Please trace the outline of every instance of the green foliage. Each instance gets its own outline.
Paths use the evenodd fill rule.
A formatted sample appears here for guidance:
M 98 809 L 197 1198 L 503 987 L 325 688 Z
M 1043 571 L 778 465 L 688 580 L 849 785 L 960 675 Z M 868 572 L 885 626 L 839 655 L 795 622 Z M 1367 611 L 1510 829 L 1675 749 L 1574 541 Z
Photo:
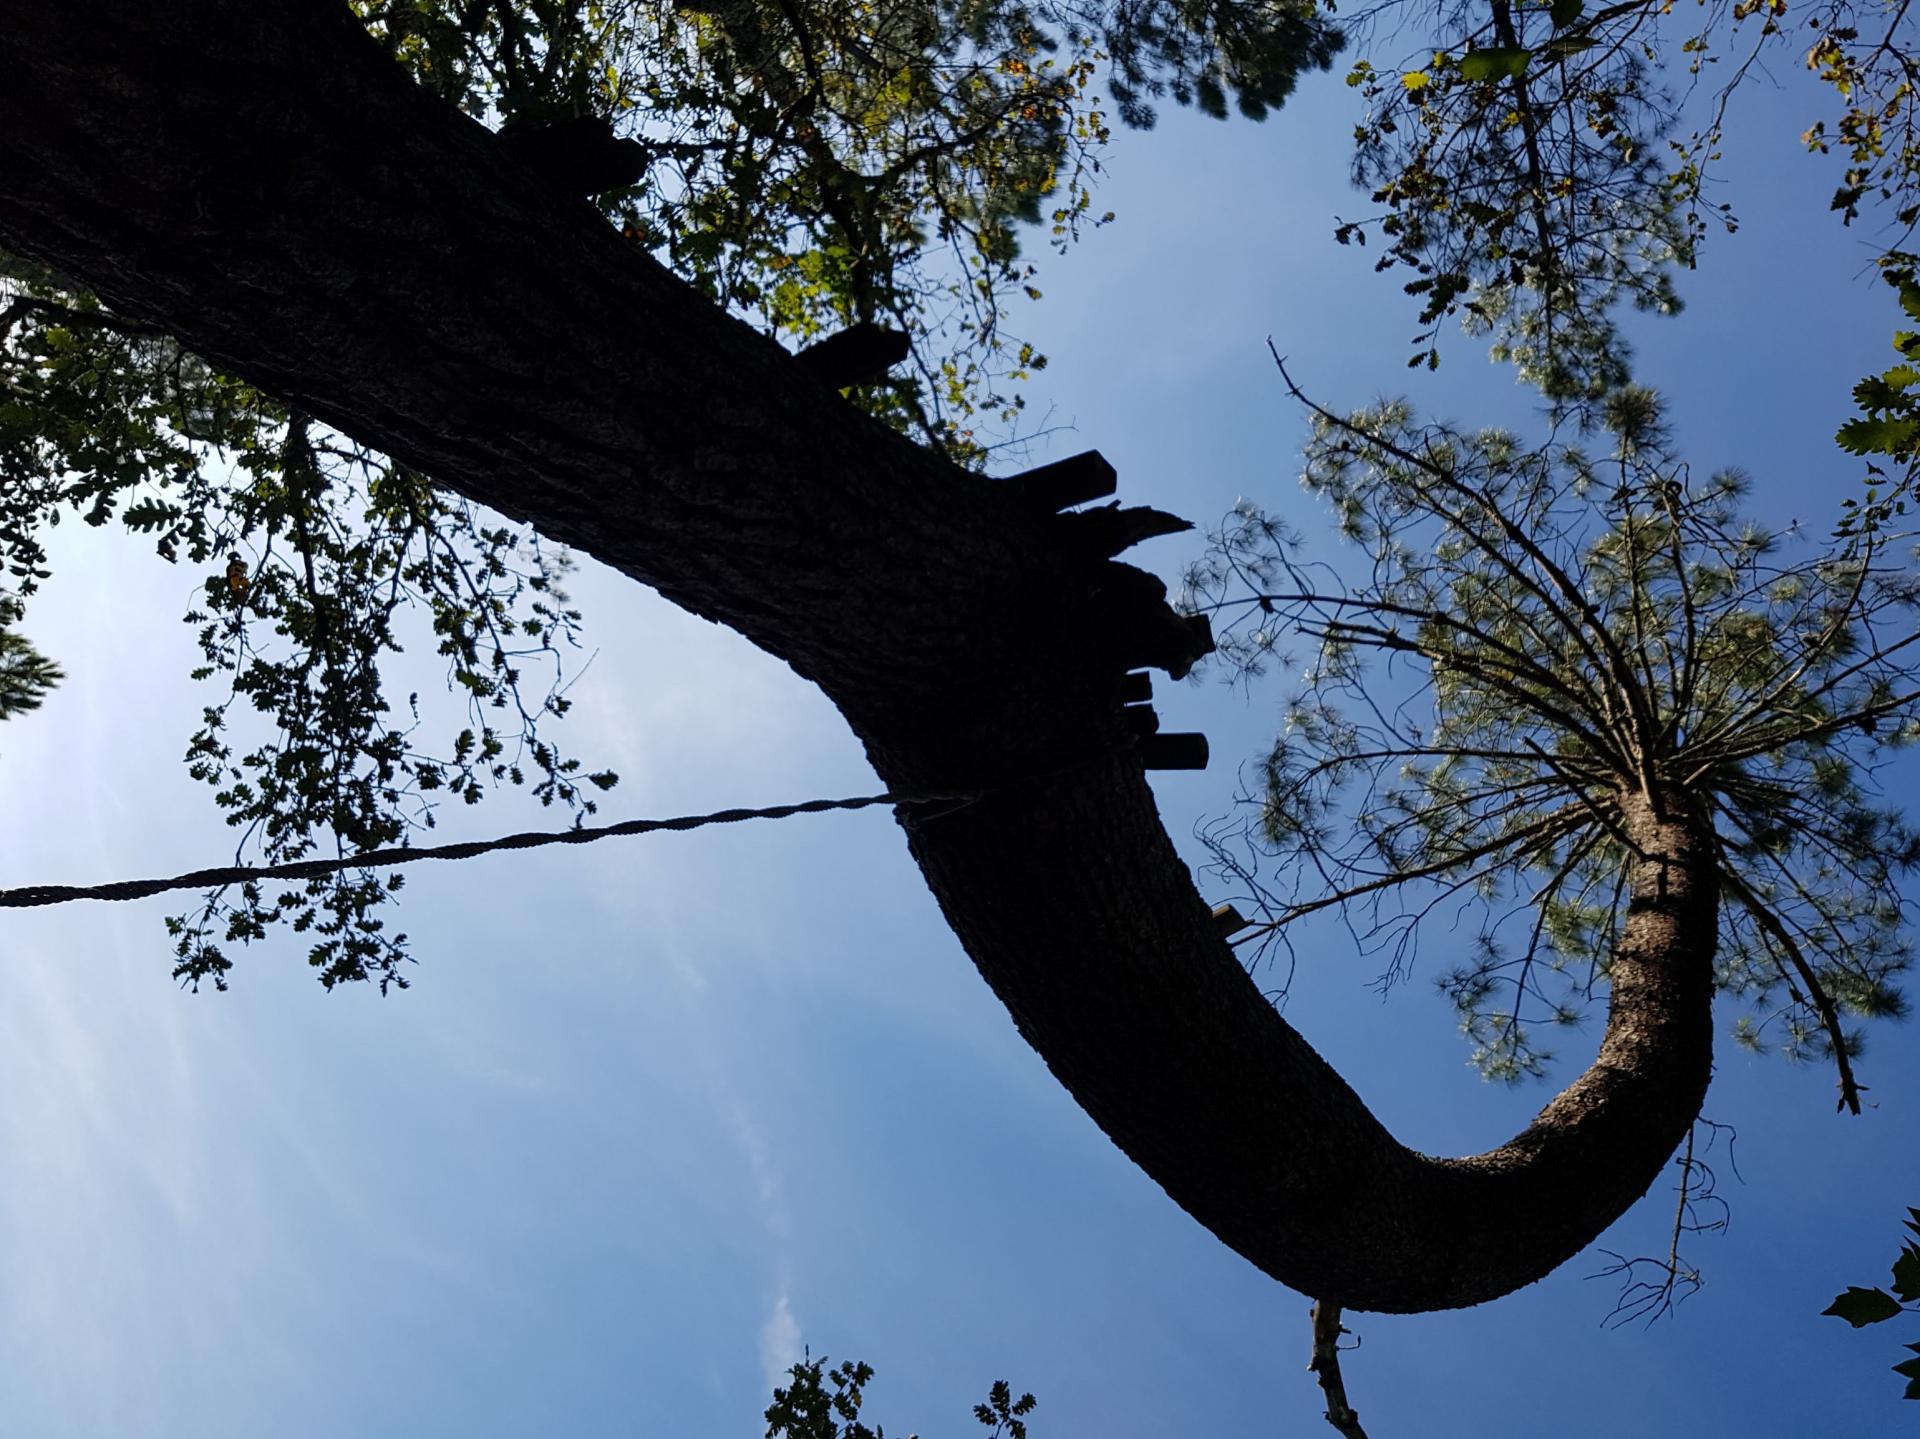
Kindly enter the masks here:
M 58 666 L 37 651 L 28 640 L 9 627 L 20 618 L 21 608 L 17 600 L 0 595 L 0 721 L 38 708 L 47 692 L 55 686 L 63 676 Z
M 1816 38 L 1804 53 L 1804 66 L 1827 84 L 1842 107 L 1830 131 L 1825 120 L 1815 122 L 1800 137 L 1809 150 L 1825 155 L 1838 146 L 1848 164 L 1829 204 L 1849 226 L 1866 200 L 1877 199 L 1889 208 L 1907 233 L 1920 216 L 1920 119 L 1913 80 L 1915 55 L 1909 34 L 1901 28 L 1904 14 L 1841 0 L 1829 0 L 1806 19 Z M 1772 16 L 1785 12 L 1784 0 L 1773 0 L 1757 7 Z
M 1821 1313 L 1843 1319 L 1856 1329 L 1892 1319 L 1903 1313 L 1920 1312 L 1920 1241 L 1920 1209 L 1909 1209 L 1905 1227 L 1915 1238 L 1903 1242 L 1899 1255 L 1894 1262 L 1891 1275 L 1892 1295 L 1879 1288 L 1848 1287 Z M 1915 1356 L 1891 1367 L 1907 1382 L 1903 1397 L 1910 1400 L 1920 1399 L 1920 1342 L 1904 1346 Z
M 1459 58 L 1459 75 L 1464 80 L 1474 82 L 1487 82 L 1524 76 L 1532 56 L 1532 51 L 1517 47 L 1492 47 L 1483 49 L 1470 50 Z
M 873 1376 L 873 1368 L 859 1361 L 845 1361 L 829 1372 L 826 1359 L 814 1360 L 808 1359 L 791 1367 L 791 1386 L 774 1390 L 773 1403 L 765 1413 L 768 1439 L 884 1439 L 884 1429 L 868 1427 L 859 1417 L 864 1400 L 864 1386 Z M 1005 1380 L 993 1383 L 986 1403 L 975 1405 L 974 1416 L 989 1432 L 987 1439 L 1028 1439 L 1024 1417 L 1037 1406 L 1033 1395 L 1025 1394 L 1015 1401 Z
M 259 481 L 232 495 L 225 525 L 242 542 L 265 529 L 252 563 L 236 555 L 204 581 L 202 607 L 189 613 L 206 660 L 195 678 L 226 681 L 228 695 L 208 708 L 187 750 L 190 774 L 215 788 L 215 800 L 273 863 L 308 857 L 325 834 L 336 854 L 351 854 L 401 842 L 413 828 L 432 828 L 443 798 L 474 805 L 492 785 L 528 785 L 542 805 L 562 804 L 580 822 L 597 808 L 586 787 L 611 788 L 611 773 L 590 775 L 541 735 L 541 720 L 567 712 L 559 647 L 574 645 L 579 617 L 559 584 L 571 562 L 529 534 L 484 522 L 472 508 L 437 495 L 420 477 L 335 437 L 316 437 L 307 418 L 293 414 Z M 223 982 L 229 963 L 209 935 L 217 917 L 228 940 L 256 940 L 276 921 L 318 936 L 308 955 L 325 985 L 369 978 L 402 985 L 403 936 L 390 939 L 368 910 L 399 885 L 364 874 L 317 879 L 268 903 L 250 886 L 234 908 L 219 900 L 174 926 L 180 980 Z M 395 617 L 415 605 L 424 609 L 466 721 L 445 751 L 427 752 L 412 743 L 420 719 L 416 695 L 397 718 L 381 690 L 380 656 L 400 649 Z M 229 709 L 242 698 L 278 725 L 279 738 L 236 755 L 226 733 Z M 552 673 L 544 696 L 521 683 L 528 662 L 547 662 Z M 290 642 L 278 653 L 260 648 L 261 627 Z
M 1610 316 L 1621 301 L 1670 315 L 1681 308 L 1672 273 L 1691 264 L 1704 227 L 1685 211 L 1686 189 L 1661 167 L 1661 143 L 1675 119 L 1671 102 L 1650 79 L 1656 52 L 1634 37 L 1648 6 L 1622 3 L 1590 15 L 1572 0 L 1545 7 L 1514 7 L 1499 0 L 1488 10 L 1435 13 L 1429 42 L 1398 65 L 1358 59 L 1346 78 L 1368 104 L 1356 131 L 1355 177 L 1382 211 L 1338 225 L 1336 240 L 1364 244 L 1372 231 L 1387 243 L 1376 270 L 1411 269 L 1415 276 L 1402 287 L 1421 304 L 1409 365 L 1438 366 L 1438 331 L 1447 317 L 1458 315 L 1468 333 L 1490 336 L 1495 359 L 1512 361 L 1558 412 L 1586 412 L 1629 380 L 1631 354 Z
M 1344 44 L 1344 37 L 1317 14 L 1312 0 L 1135 0 L 1092 14 L 1066 3 L 1050 9 L 1072 31 L 1081 26 L 1100 34 L 1100 48 L 1113 60 L 1108 82 L 1122 121 L 1140 128 L 1150 127 L 1156 118 L 1149 99 L 1169 95 L 1182 105 L 1193 104 L 1212 117 L 1226 119 L 1229 96 L 1242 115 L 1258 121 L 1283 104 L 1304 69 L 1327 69 Z
M 1674 273 L 1693 266 L 1711 223 L 1737 229 L 1732 205 L 1703 200 L 1725 146 L 1732 94 L 1769 57 L 1800 65 L 1822 78 L 1839 104 L 1839 114 L 1813 122 L 1800 137 L 1807 149 L 1846 160 L 1830 206 L 1849 225 L 1865 204 L 1878 203 L 1893 218 L 1903 241 L 1920 217 L 1920 96 L 1906 11 L 1842 0 L 1819 0 L 1786 27 L 1787 0 L 1701 0 L 1698 22 L 1680 20 L 1662 0 L 1625 0 L 1595 8 L 1574 0 L 1528 6 L 1493 0 L 1484 10 L 1429 8 L 1422 44 L 1396 62 L 1361 57 L 1346 76 L 1369 103 L 1356 134 L 1355 178 L 1384 210 L 1337 226 L 1340 243 L 1364 243 L 1372 231 L 1388 243 L 1377 269 L 1407 266 L 1417 275 L 1406 287 L 1422 306 L 1409 365 L 1437 366 L 1439 325 L 1456 313 L 1468 333 L 1490 335 L 1495 359 L 1511 360 L 1559 414 L 1586 414 L 1631 378 L 1631 354 L 1611 317 L 1621 302 L 1670 315 L 1680 308 Z M 1655 80 L 1663 68 L 1696 80 L 1725 58 L 1737 61 L 1709 102 L 1701 128 L 1679 135 L 1680 106 Z M 1889 453 L 1910 447 L 1915 434 L 1899 419 L 1869 419 L 1843 429 L 1842 446 L 1856 453 Z M 1886 270 L 1911 272 L 1916 256 L 1889 246 L 1875 260 Z M 1353 28 L 1364 45 L 1373 41 L 1374 12 L 1365 12 Z
M 1920 382 L 1920 370 L 1908 358 L 1920 351 L 1920 332 L 1896 331 L 1894 347 L 1904 358 L 1879 376 L 1868 376 L 1856 385 L 1852 395 L 1863 415 L 1844 423 L 1835 435 L 1837 445 L 1847 452 L 1862 456 L 1885 456 L 1899 464 L 1910 465 L 1920 448 L 1920 396 L 1913 391 Z M 1896 288 L 1903 311 L 1909 320 L 1920 322 L 1920 286 L 1909 271 L 1902 269 L 1883 270 L 1883 277 Z M 1869 464 L 1870 474 L 1884 476 L 1881 464 Z
M 768 1422 L 767 1439 L 789 1436 L 793 1439 L 883 1439 L 884 1430 L 871 1429 L 859 1419 L 865 1385 L 873 1376 L 872 1368 L 862 1362 L 846 1361 L 825 1375 L 832 1391 L 822 1381 L 828 1358 L 815 1361 L 809 1360 L 793 1365 L 790 1371 L 793 1382 L 787 1389 L 775 1388 L 772 1403 L 763 1416 Z
M 0 291 L 0 454 L 10 478 L 0 505 L 0 560 L 22 598 L 45 578 L 44 528 L 75 514 L 96 528 L 117 521 L 166 561 L 202 571 L 201 598 L 189 614 L 203 658 L 194 678 L 223 687 L 188 744 L 189 772 L 209 785 L 241 842 L 269 862 L 377 849 L 435 824 L 435 807 L 449 797 L 471 805 L 491 786 L 529 784 L 538 798 L 584 817 L 613 774 L 588 775 L 541 733 L 541 722 L 566 712 L 559 661 L 579 622 L 558 583 L 568 562 L 534 538 L 434 492 L 423 480 L 203 365 L 167 337 L 122 322 L 42 269 L 12 262 Z M 275 923 L 312 936 L 308 959 L 325 985 L 370 979 L 404 986 L 405 936 L 390 933 L 377 911 L 400 881 L 349 870 L 271 896 L 255 885 L 207 894 L 197 910 L 168 920 L 179 981 L 224 987 L 232 963 L 222 946 L 259 939 Z M 416 696 L 397 708 L 381 690 L 381 658 L 399 650 L 409 617 L 432 636 L 464 712 L 446 749 L 425 744 Z M 240 700 L 262 717 L 265 736 L 237 746 L 229 737 L 229 713 Z M 18 661 L 22 679 L 57 677 L 48 662 Z M 544 691 L 526 669 L 530 660 L 548 667 Z M 19 617 L 19 598 L 6 598 L 6 624 Z
M 1722 898 L 1716 983 L 1748 1010 L 1735 1032 L 1745 1043 L 1834 1060 L 1846 1103 L 1858 1102 L 1850 1066 L 1863 1040 L 1841 1017 L 1898 1018 L 1908 1007 L 1896 981 L 1913 960 L 1898 877 L 1920 863 L 1920 837 L 1875 791 L 1878 756 L 1920 736 L 1920 692 L 1910 664 L 1920 577 L 1902 560 L 1913 537 L 1893 529 L 1906 492 L 1870 499 L 1828 545 L 1751 524 L 1738 514 L 1745 477 L 1726 470 L 1698 482 L 1672 454 L 1655 395 L 1629 386 L 1607 402 L 1608 455 L 1557 442 L 1528 450 L 1510 433 L 1418 425 L 1403 402 L 1341 418 L 1318 410 L 1302 479 L 1368 561 L 1357 584 L 1297 560 L 1297 536 L 1244 502 L 1188 577 L 1188 604 L 1235 617 L 1218 629 L 1221 657 L 1243 677 L 1259 672 L 1288 626 L 1315 644 L 1266 763 L 1257 819 L 1238 835 L 1213 836 L 1216 857 L 1246 880 L 1254 871 L 1226 860 L 1226 839 L 1243 839 L 1295 886 L 1267 897 L 1269 940 L 1309 913 L 1337 907 L 1369 948 L 1389 956 L 1385 984 L 1407 973 L 1424 920 L 1475 906 L 1485 918 L 1474 955 L 1442 978 L 1485 1074 L 1510 1081 L 1544 1070 L 1534 1026 L 1575 1024 L 1607 970 L 1626 902 L 1623 799 L 1644 792 L 1712 817 Z
M 1027 1429 L 1023 1418 L 1036 1407 L 1036 1400 L 1030 1392 L 1015 1400 L 1006 1381 L 998 1379 L 991 1387 L 987 1402 L 974 1406 L 974 1416 L 981 1425 L 989 1429 L 988 1439 L 999 1439 L 1003 1434 L 1008 1439 L 1027 1439 Z

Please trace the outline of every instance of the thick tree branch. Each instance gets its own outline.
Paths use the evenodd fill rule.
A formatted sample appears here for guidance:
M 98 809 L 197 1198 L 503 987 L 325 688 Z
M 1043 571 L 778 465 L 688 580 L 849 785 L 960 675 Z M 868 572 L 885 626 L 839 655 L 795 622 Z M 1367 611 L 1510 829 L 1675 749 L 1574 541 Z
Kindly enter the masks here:
M 783 354 L 621 241 L 587 204 L 558 203 L 480 127 L 407 81 L 337 2 L 17 0 L 0 30 L 0 244 L 56 265 L 134 323 L 163 325 L 202 356 L 466 495 L 540 527 L 783 658 L 836 701 L 891 789 L 963 788 L 1123 745 L 1111 596 L 1165 616 L 1148 577 L 1109 562 L 1076 561 L 1018 492 L 957 470 L 836 401 Z M 909 845 L 946 917 L 1024 1035 L 1100 1126 L 1201 1223 L 1272 1277 L 1346 1309 L 1417 1311 L 1479 1303 L 1536 1280 L 1585 1246 L 1648 1188 L 1696 1114 L 1708 1077 L 1713 868 L 1689 829 L 1640 815 L 1630 823 L 1653 861 L 1640 862 L 1599 1060 L 1510 1144 L 1468 1160 L 1435 1160 L 1406 1149 L 1268 1003 L 1225 945 L 1160 823 L 1137 759 L 1125 754 L 909 827 Z

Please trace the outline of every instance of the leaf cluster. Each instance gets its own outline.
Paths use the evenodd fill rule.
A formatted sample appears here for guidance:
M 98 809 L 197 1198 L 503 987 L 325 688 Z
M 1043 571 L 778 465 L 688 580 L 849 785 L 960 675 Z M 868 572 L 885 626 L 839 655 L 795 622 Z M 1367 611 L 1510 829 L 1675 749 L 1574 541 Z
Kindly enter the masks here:
M 1887 457 L 1897 464 L 1910 466 L 1920 452 L 1920 384 L 1920 330 L 1897 330 L 1893 343 L 1902 360 L 1879 375 L 1866 377 L 1855 386 L 1852 397 L 1862 413 L 1841 426 L 1834 439 L 1843 451 L 1870 458 L 1869 474 L 1883 479 L 1887 471 L 1877 457 Z M 1885 270 L 1882 275 L 1896 288 L 1905 318 L 1920 323 L 1920 286 L 1908 270 Z
M 827 1356 L 815 1361 L 810 1356 L 790 1369 L 791 1385 L 774 1390 L 773 1403 L 765 1412 L 767 1439 L 883 1439 L 883 1428 L 869 1428 L 859 1417 L 864 1401 L 864 1387 L 875 1371 L 864 1362 L 846 1361 L 829 1371 Z M 989 1431 L 986 1439 L 1027 1439 L 1026 1417 L 1037 1405 L 1032 1393 L 1015 1398 L 1005 1380 L 993 1383 L 986 1402 L 974 1406 L 974 1418 Z
M 1156 117 L 1151 101 L 1165 95 L 1215 118 L 1227 118 L 1229 102 L 1247 119 L 1262 120 L 1286 101 L 1303 70 L 1327 70 L 1346 40 L 1309 0 L 1123 0 L 1107 9 L 1092 12 L 1064 2 L 1053 10 L 1070 28 L 1097 32 L 1112 66 L 1107 82 L 1122 121 L 1137 128 L 1150 128 Z
M 1829 206 L 1850 226 L 1863 203 L 1876 201 L 1893 212 L 1905 240 L 1920 221 L 1920 97 L 1916 97 L 1916 37 L 1904 7 L 1867 6 L 1851 0 L 1828 0 L 1808 13 L 1804 22 L 1815 38 L 1804 54 L 1804 65 L 1828 86 L 1842 106 L 1830 130 L 1825 120 L 1817 120 L 1800 137 L 1809 150 L 1824 155 L 1839 149 L 1847 165 Z
M 1692 266 L 1712 224 L 1737 229 L 1732 203 L 1705 200 L 1727 140 L 1729 102 L 1747 76 L 1790 42 L 1786 0 L 1699 0 L 1697 20 L 1684 20 L 1663 0 L 1552 0 L 1538 5 L 1496 0 L 1483 11 L 1428 10 L 1422 47 L 1394 62 L 1361 57 L 1346 76 L 1368 104 L 1356 131 L 1355 178 L 1382 211 L 1337 225 L 1339 242 L 1365 244 L 1371 232 L 1387 242 L 1377 269 L 1412 268 L 1406 288 L 1422 305 L 1410 365 L 1438 365 L 1440 323 L 1457 314 L 1468 333 L 1491 336 L 1495 359 L 1511 360 L 1560 415 L 1586 413 L 1631 377 L 1631 353 L 1613 318 L 1621 302 L 1666 315 L 1679 312 L 1676 272 Z M 1888 211 L 1899 229 L 1875 260 L 1883 268 L 1910 272 L 1915 258 L 1904 246 L 1920 219 L 1920 154 L 1915 37 L 1906 10 L 1827 0 L 1797 17 L 1813 41 L 1792 58 L 1824 81 L 1841 108 L 1801 134 L 1809 151 L 1842 154 L 1846 165 L 1830 206 L 1849 225 L 1869 202 Z M 1732 63 L 1696 128 L 1682 137 L 1677 124 L 1699 81 L 1724 60 Z M 1356 16 L 1349 28 L 1371 44 L 1381 4 Z M 1679 99 L 1660 81 L 1685 78 Z
M 422 477 L 370 453 L 199 362 L 167 337 L 127 324 L 42 270 L 14 263 L 0 290 L 0 447 L 9 481 L 0 513 L 0 555 L 16 593 L 0 598 L 9 625 L 45 575 L 45 530 L 70 516 L 144 537 L 161 560 L 200 571 L 199 595 L 188 614 L 203 658 L 193 677 L 223 687 L 188 744 L 189 773 L 207 784 L 239 835 L 236 858 L 255 851 L 269 863 L 376 849 L 435 824 L 435 806 L 450 796 L 470 805 L 492 786 L 528 784 L 538 799 L 586 816 L 612 773 L 587 774 L 540 732 L 542 722 L 566 712 L 560 654 L 574 643 L 579 618 L 560 587 L 567 557 L 434 491 Z M 223 987 L 232 964 L 222 946 L 258 939 L 277 922 L 313 937 L 308 959 L 325 985 L 371 979 L 404 986 L 405 935 L 390 934 L 377 911 L 400 883 L 349 870 L 271 896 L 255 884 L 207 895 L 197 911 L 168 920 L 179 981 Z M 431 636 L 466 714 L 446 749 L 424 743 L 416 695 L 398 715 L 381 687 L 382 659 L 401 650 L 409 621 Z M 10 673 L 37 692 L 58 672 L 12 645 Z M 230 740 L 229 717 L 237 701 L 261 717 L 255 740 Z
M 1575 0 L 1523 7 L 1497 0 L 1485 15 L 1463 11 L 1438 16 L 1430 48 L 1393 65 L 1359 59 L 1346 76 L 1368 105 L 1355 132 L 1354 179 L 1383 210 L 1338 224 L 1336 240 L 1364 245 L 1371 230 L 1386 242 L 1376 270 L 1411 269 L 1415 276 L 1402 287 L 1422 305 L 1410 365 L 1438 366 L 1438 332 L 1446 317 L 1459 315 L 1469 333 L 1491 335 L 1496 359 L 1512 361 L 1560 413 L 1594 405 L 1629 379 L 1630 352 L 1610 315 L 1623 300 L 1642 310 L 1673 314 L 1681 308 L 1672 273 L 1691 264 L 1702 225 L 1684 208 L 1685 186 L 1662 166 L 1662 143 L 1675 118 L 1673 101 L 1654 81 L 1659 54 L 1647 37 L 1655 6 L 1633 2 L 1594 10 Z
M 1876 1287 L 1850 1286 L 1821 1313 L 1845 1320 L 1856 1329 L 1890 1320 L 1904 1313 L 1920 1313 L 1920 1235 L 1920 1209 L 1909 1209 L 1905 1227 L 1915 1238 L 1904 1241 L 1891 1269 L 1891 1293 Z M 1910 1400 L 1920 1399 L 1920 1342 L 1905 1345 L 1913 1356 L 1891 1367 L 1907 1382 L 1903 1397 Z

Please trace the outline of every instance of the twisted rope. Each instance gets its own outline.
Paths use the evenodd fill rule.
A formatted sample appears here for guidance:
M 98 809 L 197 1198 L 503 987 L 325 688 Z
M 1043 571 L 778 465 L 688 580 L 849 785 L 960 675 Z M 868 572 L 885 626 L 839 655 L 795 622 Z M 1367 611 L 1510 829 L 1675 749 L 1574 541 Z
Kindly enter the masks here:
M 526 831 L 486 840 L 434 846 L 400 846 L 348 856 L 253 867 L 239 865 L 196 870 L 165 879 L 125 880 L 90 886 L 39 885 L 0 889 L 0 908 L 36 907 L 89 899 L 115 901 L 139 899 L 178 889 L 206 889 L 266 879 L 313 879 L 345 870 L 387 867 L 428 859 L 461 860 L 500 850 L 526 849 L 558 844 L 586 844 L 608 837 L 663 831 L 689 831 L 703 826 L 840 810 L 856 810 L 889 803 L 906 810 L 929 805 L 945 806 L 923 815 L 902 817 L 910 824 L 940 818 L 994 794 L 1021 787 L 1035 787 L 1050 779 L 1103 762 L 1136 748 L 1132 740 L 1112 748 L 1096 750 L 1064 764 L 1013 776 L 998 783 L 969 791 L 916 794 L 885 793 L 860 797 L 822 799 L 758 808 L 733 808 L 701 815 L 629 820 L 603 826 L 583 826 L 563 831 Z
M 965 793 L 918 795 L 883 794 L 839 799 L 819 799 L 761 808 L 734 808 L 703 815 L 628 820 L 609 825 L 557 831 L 526 831 L 488 840 L 424 847 L 401 846 L 338 858 L 298 861 L 259 867 L 233 866 L 197 870 L 165 879 L 127 880 L 89 886 L 39 885 L 0 890 L 0 907 L 34 907 L 80 900 L 134 900 L 177 889 L 206 889 L 265 879 L 311 879 L 350 869 L 368 869 L 398 865 L 426 859 L 461 860 L 500 850 L 526 849 L 557 844 L 584 844 L 608 837 L 663 831 L 686 831 L 705 826 L 836 810 L 855 810 L 883 804 L 910 806 L 946 803 L 958 808 L 993 791 L 981 790 Z

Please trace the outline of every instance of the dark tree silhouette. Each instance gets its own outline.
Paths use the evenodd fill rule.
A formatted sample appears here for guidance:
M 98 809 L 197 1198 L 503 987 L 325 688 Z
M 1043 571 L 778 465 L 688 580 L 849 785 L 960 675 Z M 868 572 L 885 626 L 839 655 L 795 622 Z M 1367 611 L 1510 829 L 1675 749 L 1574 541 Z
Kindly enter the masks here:
M 1644 1192 L 1687 1131 L 1706 1081 L 1716 904 L 1711 831 L 1700 811 L 1628 801 L 1630 909 L 1614 964 L 1611 1018 L 1598 1061 L 1507 1145 L 1468 1159 L 1433 1159 L 1401 1145 L 1265 999 L 1220 936 L 1159 821 L 1118 699 L 1120 673 L 1140 624 L 1175 624 L 1152 577 L 1074 546 L 1047 508 L 917 447 L 836 399 L 785 354 L 620 239 L 587 203 L 567 204 L 449 103 L 411 82 L 343 6 L 312 0 L 266 8 L 239 0 L 89 6 L 26 0 L 0 30 L 0 244 L 92 290 L 123 324 L 161 328 L 207 362 L 470 500 L 530 523 L 777 655 L 833 699 L 893 791 L 953 792 L 1045 775 L 940 817 L 903 817 L 908 845 L 948 921 L 1027 1039 L 1097 1123 L 1189 1212 L 1265 1273 L 1335 1306 L 1416 1312 L 1483 1302 L 1539 1278 L 1583 1247 Z

